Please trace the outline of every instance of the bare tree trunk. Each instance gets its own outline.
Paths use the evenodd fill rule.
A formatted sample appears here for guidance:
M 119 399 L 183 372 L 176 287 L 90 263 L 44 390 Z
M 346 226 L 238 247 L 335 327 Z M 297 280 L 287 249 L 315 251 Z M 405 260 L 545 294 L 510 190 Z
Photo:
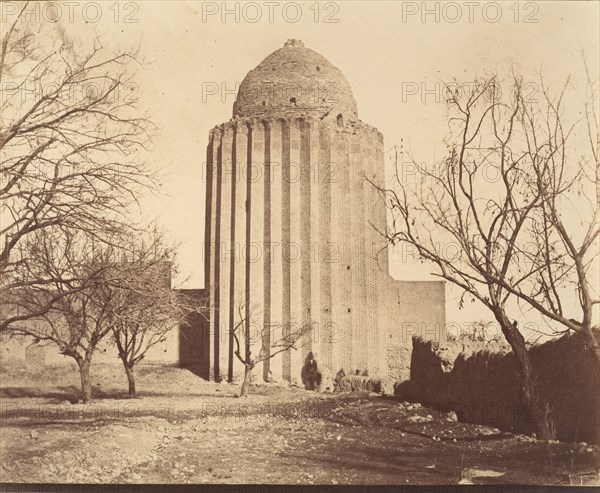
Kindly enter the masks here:
M 92 398 L 92 387 L 90 375 L 90 365 L 91 361 L 88 359 L 76 358 L 79 367 L 81 382 L 81 394 L 82 402 L 85 403 L 89 402 Z
M 527 422 L 531 422 L 535 424 L 537 438 L 541 440 L 547 440 L 555 438 L 549 422 L 548 409 L 546 405 L 540 397 L 536 387 L 535 377 L 526 345 L 524 337 L 518 329 L 515 322 L 514 324 L 510 322 L 504 313 L 496 314 L 504 334 L 514 353 L 518 368 L 519 386 L 519 397 L 520 403 L 525 413 L 524 417 Z
M 244 379 L 241 387 L 240 396 L 241 397 L 246 397 L 248 394 L 249 386 L 252 374 L 253 366 L 248 364 L 245 366 L 245 370 Z
M 127 376 L 128 382 L 128 387 L 129 397 L 131 398 L 136 397 L 136 389 L 135 376 L 133 368 L 129 368 L 128 366 L 125 366 L 125 371 Z
M 233 380 L 233 373 L 234 351 L 234 346 L 233 348 L 234 341 L 232 336 L 230 334 L 229 341 L 228 366 L 228 375 L 227 380 L 230 384 Z

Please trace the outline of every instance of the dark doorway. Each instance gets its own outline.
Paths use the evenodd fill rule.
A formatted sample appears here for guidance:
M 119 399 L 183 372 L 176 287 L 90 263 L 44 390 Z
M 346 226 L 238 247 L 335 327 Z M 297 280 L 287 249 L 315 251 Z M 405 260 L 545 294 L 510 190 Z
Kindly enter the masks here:
M 198 313 L 191 313 L 186 318 L 186 323 L 182 323 L 179 328 L 180 332 L 179 353 L 180 366 L 188 369 L 202 378 L 209 379 L 209 365 L 210 367 L 209 354 L 210 347 L 209 340 L 209 325 L 207 319 L 202 315 Z

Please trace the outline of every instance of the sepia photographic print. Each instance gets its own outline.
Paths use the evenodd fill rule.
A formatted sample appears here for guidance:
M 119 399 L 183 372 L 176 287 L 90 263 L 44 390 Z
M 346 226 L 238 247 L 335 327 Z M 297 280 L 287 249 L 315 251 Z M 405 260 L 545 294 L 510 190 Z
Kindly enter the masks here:
M 297 492 L 387 491 L 397 493 L 598 491 L 600 482 L 600 3 L 593 1 L 61 1 L 0 1 L 0 492 Z

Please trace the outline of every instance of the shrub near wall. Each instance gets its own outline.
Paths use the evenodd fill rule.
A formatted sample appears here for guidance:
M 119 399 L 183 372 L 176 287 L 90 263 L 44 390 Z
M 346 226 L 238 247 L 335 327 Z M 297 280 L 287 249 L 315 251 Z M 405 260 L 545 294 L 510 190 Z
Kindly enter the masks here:
M 461 421 L 484 424 L 511 431 L 531 433 L 534 429 L 533 423 L 527 421 L 518 404 L 518 384 L 516 360 L 510 351 L 478 350 L 472 351 L 461 343 L 428 341 L 414 336 L 410 380 L 396 387 L 396 393 L 404 399 L 420 402 L 445 410 L 455 410 Z M 557 438 L 564 441 L 582 441 L 598 443 L 600 438 L 600 381 L 598 367 L 589 352 L 584 350 L 581 337 L 575 333 L 530 348 L 530 353 L 541 396 L 549 404 L 551 420 L 555 423 Z

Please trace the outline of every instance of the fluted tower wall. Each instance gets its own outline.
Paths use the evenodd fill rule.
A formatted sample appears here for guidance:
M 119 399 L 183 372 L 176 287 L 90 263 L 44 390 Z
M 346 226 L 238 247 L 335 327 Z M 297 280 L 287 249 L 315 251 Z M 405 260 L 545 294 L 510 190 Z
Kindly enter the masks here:
M 388 272 L 382 268 L 371 270 L 378 260 L 387 262 L 386 254 L 381 257 L 382 239 L 368 223 L 374 223 L 380 230 L 385 227 L 385 207 L 371 192 L 364 176 L 383 168 L 381 133 L 357 120 L 347 125 L 336 118 L 279 118 L 236 118 L 211 130 L 207 156 L 211 175 L 208 180 L 211 217 L 207 234 L 212 244 L 208 258 L 209 291 L 213 325 L 213 375 L 215 379 L 229 378 L 242 369 L 234 352 L 239 348 L 229 329 L 243 320 L 250 320 L 253 351 L 268 349 L 288 333 L 310 326 L 296 345 L 298 349 L 263 362 L 260 371 L 264 378 L 299 379 L 299 371 L 308 353 L 312 352 L 324 364 L 336 371 L 340 368 L 376 369 L 378 357 L 378 283 L 384 282 Z M 240 337 L 240 349 L 243 355 L 245 341 Z M 379 272 L 383 278 L 370 280 Z
M 410 293 L 411 283 L 397 283 L 389 276 L 387 248 L 382 234 L 386 228 L 386 206 L 372 183 L 384 184 L 383 135 L 376 129 L 360 121 L 351 88 L 341 72 L 320 55 L 296 40 L 288 40 L 284 47 L 271 54 L 242 80 L 231 120 L 212 129 L 207 150 L 206 278 L 210 301 L 211 341 L 211 375 L 215 380 L 232 379 L 244 370 L 235 353 L 279 353 L 261 363 L 255 374 L 266 380 L 299 381 L 304 361 L 311 352 L 321 367 L 328 367 L 333 374 L 343 368 L 347 373 L 358 370 L 380 375 L 388 374 L 387 352 L 391 341 L 396 341 L 407 317 L 411 323 L 443 324 L 443 283 L 431 283 L 431 298 L 439 309 L 432 311 L 427 308 L 429 300 L 420 300 L 417 306 L 403 293 Z M 292 350 L 280 352 L 282 339 L 303 331 Z M 232 329 L 246 322 L 250 329 L 250 341 L 239 329 L 232 338 Z

